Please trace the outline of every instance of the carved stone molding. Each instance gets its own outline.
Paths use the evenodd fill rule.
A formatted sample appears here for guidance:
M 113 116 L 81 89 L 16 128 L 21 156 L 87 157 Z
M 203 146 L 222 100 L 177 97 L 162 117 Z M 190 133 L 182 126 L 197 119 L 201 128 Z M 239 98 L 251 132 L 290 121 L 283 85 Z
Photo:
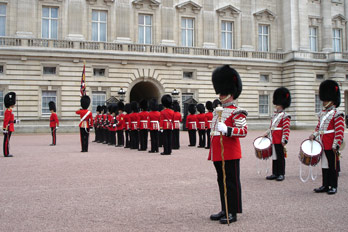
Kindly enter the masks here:
M 263 10 L 257 12 L 253 14 L 256 18 L 258 20 L 263 19 L 261 18 L 266 18 L 270 21 L 274 21 L 274 20 L 276 17 L 276 15 L 271 11 L 267 9 L 263 9 Z
M 194 14 L 198 14 L 202 7 L 198 4 L 192 1 L 186 1 L 177 5 L 176 6 L 176 7 L 179 11 L 181 13 L 187 12 L 187 9 L 191 9 L 191 10 Z
M 150 9 L 154 10 L 158 8 L 160 4 L 161 3 L 155 0 L 135 0 L 131 3 L 134 5 L 136 9 L 140 9 L 144 8 L 145 5 L 147 5 L 149 9 Z
M 231 5 L 227 5 L 227 6 L 220 8 L 216 10 L 219 15 L 219 16 L 224 17 L 222 16 L 227 16 L 229 14 L 234 18 L 238 17 L 241 11 L 235 7 Z
M 341 25 L 342 26 L 344 26 L 346 24 L 347 20 L 342 14 L 338 14 L 336 15 L 332 18 L 332 22 L 335 27 L 337 27 Z
M 103 0 L 103 2 L 107 5 L 111 5 L 109 4 L 114 3 L 115 0 Z M 89 4 L 93 5 L 97 3 L 99 1 L 97 0 L 86 0 Z
M 316 26 L 322 23 L 322 20 L 323 18 L 319 16 L 308 16 L 309 22 L 309 26 Z

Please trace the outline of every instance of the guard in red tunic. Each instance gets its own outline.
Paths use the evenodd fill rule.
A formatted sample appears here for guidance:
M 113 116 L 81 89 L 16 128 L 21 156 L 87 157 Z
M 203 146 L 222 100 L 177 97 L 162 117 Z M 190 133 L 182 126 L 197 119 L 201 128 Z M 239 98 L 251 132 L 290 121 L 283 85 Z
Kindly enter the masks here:
M 49 109 L 51 113 L 50 120 L 50 125 L 52 137 L 52 144 L 49 145 L 51 146 L 55 146 L 56 144 L 56 131 L 59 127 L 59 122 L 58 117 L 56 113 L 56 107 L 55 102 L 51 101 L 49 103 Z
M 107 120 L 107 108 L 104 104 L 102 107 L 102 114 L 100 120 L 100 141 L 97 142 L 99 143 L 103 143 L 105 141 L 106 137 L 105 124 L 106 126 Z
M 118 113 L 118 109 L 117 104 L 114 103 L 110 105 L 109 110 L 110 116 L 108 120 L 109 122 L 108 131 L 109 129 L 109 136 L 108 145 L 116 146 L 116 137 L 117 123 L 118 123 L 116 119 L 116 114 Z
M 179 149 L 180 147 L 180 124 L 182 121 L 182 117 L 180 111 L 180 106 L 178 101 L 174 101 L 173 104 L 174 116 L 173 133 L 173 138 L 172 149 Z
M 291 102 L 291 97 L 290 93 L 288 89 L 284 87 L 279 87 L 281 88 L 276 89 L 273 95 L 273 103 L 275 106 L 275 110 L 271 120 L 270 128 L 267 131 L 264 136 L 269 138 L 271 140 L 274 147 L 272 158 L 272 175 L 266 177 L 267 180 L 272 180 L 283 181 L 285 178 L 285 162 L 286 154 L 285 145 L 288 143 L 290 131 L 290 124 L 291 116 L 284 111 L 284 110 L 290 106 Z
M 150 110 L 149 114 L 150 128 L 149 126 L 150 131 L 151 149 L 149 152 L 150 153 L 155 153 L 159 152 L 158 146 L 159 148 L 159 141 L 158 136 L 160 128 L 159 123 L 160 117 L 160 113 L 158 110 L 158 104 L 156 99 L 152 99 L 149 104 Z
M 139 124 L 138 126 L 139 118 L 139 107 L 137 102 L 133 101 L 132 103 L 131 101 L 131 106 L 132 112 L 129 116 L 130 124 L 130 144 L 131 144 L 130 148 L 133 149 L 139 149 Z
M 105 136 L 105 141 L 102 143 L 105 144 L 111 145 L 111 140 L 113 135 L 111 134 L 114 133 L 110 130 L 112 126 L 111 122 L 112 118 L 111 112 L 112 108 L 112 104 L 109 104 L 107 108 L 107 112 L 105 126 L 106 135 L 105 133 L 106 138 Z
M 124 111 L 124 103 L 120 101 L 119 103 L 118 101 L 118 115 L 116 116 L 117 124 L 117 143 L 116 147 L 123 147 L 124 145 L 124 132 L 123 132 L 125 129 L 125 118 L 124 120 L 125 115 L 123 111 Z
M 126 114 L 124 115 L 125 129 L 125 148 L 129 148 L 131 147 L 130 138 L 130 119 L 129 117 L 131 113 L 131 107 L 130 103 L 127 103 L 125 106 L 124 110 Z
M 211 101 L 207 101 L 205 106 L 208 111 L 205 115 L 207 124 L 206 125 L 207 144 L 206 149 L 210 149 L 210 142 L 211 127 L 213 116 L 213 103 Z
M 242 201 L 240 177 L 240 160 L 242 156 L 241 148 L 239 138 L 244 138 L 247 134 L 247 125 L 246 120 L 247 112 L 237 106 L 234 102 L 239 96 L 242 90 L 242 81 L 237 71 L 227 65 L 216 68 L 212 75 L 212 80 L 216 94 L 218 94 L 223 107 L 221 122 L 219 122 L 219 118 L 215 110 L 212 122 L 212 141 L 208 159 L 213 161 L 217 173 L 221 204 L 221 211 L 218 213 L 210 216 L 211 220 L 220 220 L 220 223 L 225 224 L 227 223 L 226 207 L 224 197 L 223 171 L 222 168 L 222 157 L 221 153 L 222 149 L 220 142 L 220 133 L 223 133 L 223 141 L 226 179 L 228 211 L 229 222 L 235 222 L 237 219 L 237 213 L 242 213 Z
M 96 115 L 94 119 L 94 123 L 95 135 L 95 140 L 92 142 L 97 142 L 99 139 L 99 124 L 98 126 L 100 119 L 101 107 L 102 106 L 98 105 L 96 111 Z
M 198 104 L 197 107 L 197 109 L 199 113 L 200 114 L 196 115 L 198 123 L 198 130 L 199 140 L 199 144 L 198 148 L 205 148 L 206 140 L 205 133 L 206 135 L 206 128 L 207 120 L 205 114 L 205 108 L 203 104 Z
M 4 115 L 3 126 L 3 132 L 4 138 L 3 147 L 3 151 L 4 157 L 13 157 L 13 155 L 9 153 L 9 146 L 11 136 L 14 131 L 14 123 L 18 123 L 20 121 L 14 119 L 14 115 L 12 111 L 16 103 L 16 95 L 14 92 L 10 92 L 5 95 L 4 100 L 4 104 L 6 108 Z
M 170 108 L 172 104 L 172 98 L 169 94 L 162 96 L 161 101 L 164 108 L 160 113 L 160 129 L 163 130 L 163 145 L 164 151 L 160 154 L 163 155 L 171 155 L 172 147 L 172 134 L 174 118 L 174 111 L 170 109 Z
M 319 93 L 320 100 L 323 101 L 323 110 L 318 114 L 319 120 L 314 133 L 310 137 L 311 140 L 316 139 L 322 143 L 324 151 L 321 156 L 322 174 L 322 186 L 313 190 L 317 193 L 326 192 L 329 194 L 334 194 L 337 192 L 338 182 L 338 172 L 339 150 L 342 144 L 344 136 L 344 114 L 337 109 L 341 102 L 340 88 L 337 82 L 332 80 L 325 80 L 320 84 Z
M 146 100 L 142 100 L 140 103 L 140 107 L 141 111 L 139 114 L 139 123 L 138 121 L 139 127 L 139 131 L 140 151 L 146 151 L 147 149 L 148 141 L 148 137 L 149 119 L 149 112 L 147 111 L 148 109 L 148 101 Z
M 91 128 L 93 128 L 93 117 L 91 111 L 87 110 L 90 104 L 90 98 L 86 95 L 82 96 L 80 101 L 82 109 L 76 111 L 76 114 L 80 115 L 80 121 L 79 125 L 80 129 L 80 134 L 81 148 L 82 148 L 81 152 L 88 152 L 89 133 Z
M 188 131 L 189 137 L 189 145 L 187 146 L 195 146 L 196 144 L 196 133 L 198 121 L 196 115 L 196 105 L 192 104 L 191 103 L 188 107 L 188 112 L 190 113 L 186 118 L 186 127 Z

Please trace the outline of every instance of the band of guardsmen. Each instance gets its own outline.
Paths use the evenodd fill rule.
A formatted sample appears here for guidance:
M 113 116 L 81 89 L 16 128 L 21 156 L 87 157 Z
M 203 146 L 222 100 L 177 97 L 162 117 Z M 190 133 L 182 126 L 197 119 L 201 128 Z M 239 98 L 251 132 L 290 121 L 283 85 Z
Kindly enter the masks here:
M 220 200 L 220 209 L 217 213 L 210 216 L 211 220 L 226 224 L 237 221 L 237 214 L 242 213 L 242 191 L 240 177 L 240 161 L 242 154 L 241 139 L 247 136 L 248 129 L 247 120 L 248 112 L 237 105 L 236 101 L 242 92 L 242 79 L 237 71 L 228 65 L 224 65 L 215 69 L 212 74 L 212 86 L 219 98 L 203 103 L 189 105 L 185 125 L 188 131 L 189 146 L 205 149 L 209 160 L 213 162 L 216 171 Z M 273 97 L 274 110 L 268 130 L 254 140 L 253 145 L 258 162 L 267 162 L 272 159 L 272 174 L 266 176 L 266 180 L 284 181 L 286 176 L 286 156 L 298 155 L 302 174 L 302 169 L 308 169 L 308 177 L 301 176 L 301 180 L 305 182 L 313 175 L 312 169 L 321 163 L 322 175 L 322 183 L 320 187 L 313 189 L 315 193 L 337 194 L 338 188 L 338 180 L 340 169 L 340 158 L 343 147 L 344 127 L 344 115 L 338 108 L 341 102 L 341 95 L 340 88 L 337 82 L 333 80 L 325 80 L 319 86 L 319 96 L 324 108 L 318 115 L 318 123 L 306 140 L 299 144 L 299 154 L 288 154 L 286 148 L 291 136 L 290 132 L 291 116 L 285 110 L 291 106 L 291 93 L 287 88 L 283 87 L 275 89 Z M 173 101 L 172 96 L 167 94 L 162 96 L 160 103 L 155 99 L 144 99 L 138 103 L 134 101 L 129 103 L 120 102 L 113 104 L 97 106 L 96 113 L 94 117 L 89 109 L 91 100 L 88 96 L 82 96 L 80 102 L 82 108 L 75 111 L 80 117 L 79 127 L 80 131 L 81 152 L 88 152 L 90 134 L 94 129 L 95 135 L 93 142 L 121 148 L 158 153 L 162 155 L 170 155 L 180 148 L 180 126 L 183 120 L 178 101 Z M 3 155 L 8 158 L 13 156 L 10 152 L 10 142 L 11 136 L 14 131 L 14 124 L 19 122 L 14 116 L 12 111 L 16 103 L 16 96 L 15 92 L 8 92 L 4 98 L 5 108 L 3 126 Z M 59 122 L 56 112 L 56 106 L 54 102 L 49 102 L 49 109 L 51 113 L 49 126 L 51 130 L 52 138 L 51 146 L 57 146 L 57 131 L 59 127 Z

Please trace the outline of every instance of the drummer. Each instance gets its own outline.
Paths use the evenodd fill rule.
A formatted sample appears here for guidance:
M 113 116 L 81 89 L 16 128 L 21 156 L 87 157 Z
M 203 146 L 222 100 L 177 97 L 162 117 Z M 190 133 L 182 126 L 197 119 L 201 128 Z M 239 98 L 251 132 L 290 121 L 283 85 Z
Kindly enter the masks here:
M 344 114 L 337 109 L 339 106 L 341 101 L 340 90 L 338 83 L 332 80 L 325 80 L 320 84 L 319 93 L 320 100 L 323 101 L 323 110 L 318 115 L 319 120 L 314 133 L 308 138 L 312 140 L 317 139 L 322 143 L 324 150 L 321 158 L 322 162 L 322 186 L 313 190 L 318 193 L 326 192 L 329 194 L 333 194 L 337 193 L 338 181 L 338 172 L 339 150 L 342 144 L 344 135 Z
M 281 88 L 276 89 L 273 95 L 273 103 L 275 106 L 275 110 L 271 120 L 271 124 L 269 128 L 264 135 L 264 137 L 268 137 L 272 142 L 274 146 L 272 157 L 272 175 L 266 177 L 267 180 L 272 180 L 283 181 L 285 178 L 285 163 L 286 153 L 285 146 L 288 142 L 290 131 L 290 124 L 291 116 L 284 111 L 284 110 L 290 106 L 291 102 L 291 98 L 290 93 L 288 89 L 284 87 L 279 87 Z

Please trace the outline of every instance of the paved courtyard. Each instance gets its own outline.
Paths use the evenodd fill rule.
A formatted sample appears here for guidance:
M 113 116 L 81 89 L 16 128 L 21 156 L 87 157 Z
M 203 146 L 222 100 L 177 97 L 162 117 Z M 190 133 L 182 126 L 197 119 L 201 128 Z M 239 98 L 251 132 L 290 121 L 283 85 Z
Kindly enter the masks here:
M 98 144 L 90 143 L 89 153 L 80 153 L 79 134 L 57 134 L 58 146 L 50 147 L 51 138 L 50 134 L 13 134 L 10 151 L 15 156 L 11 158 L 0 157 L 0 231 L 146 231 L 329 231 L 347 231 L 348 225 L 347 215 L 348 209 L 348 168 L 347 148 L 343 153 L 338 191 L 337 195 L 316 194 L 311 191 L 321 185 L 321 170 L 317 168 L 319 175 L 316 181 L 301 182 L 299 178 L 300 163 L 298 157 L 300 143 L 309 136 L 310 131 L 292 131 L 288 148 L 288 157 L 286 161 L 286 178 L 284 182 L 266 181 L 264 177 L 257 174 L 257 169 L 266 167 L 265 161 L 261 162 L 255 157 L 252 141 L 264 131 L 249 131 L 247 138 L 241 139 L 243 155 L 241 162 L 241 175 L 243 206 L 243 214 L 238 214 L 238 221 L 229 226 L 208 220 L 210 215 L 220 210 L 215 170 L 212 163 L 207 160 L 209 150 L 189 147 L 187 132 L 181 132 L 181 149 L 173 151 L 172 156 L 164 156 Z M 2 146 L 3 137 L 0 136 Z

